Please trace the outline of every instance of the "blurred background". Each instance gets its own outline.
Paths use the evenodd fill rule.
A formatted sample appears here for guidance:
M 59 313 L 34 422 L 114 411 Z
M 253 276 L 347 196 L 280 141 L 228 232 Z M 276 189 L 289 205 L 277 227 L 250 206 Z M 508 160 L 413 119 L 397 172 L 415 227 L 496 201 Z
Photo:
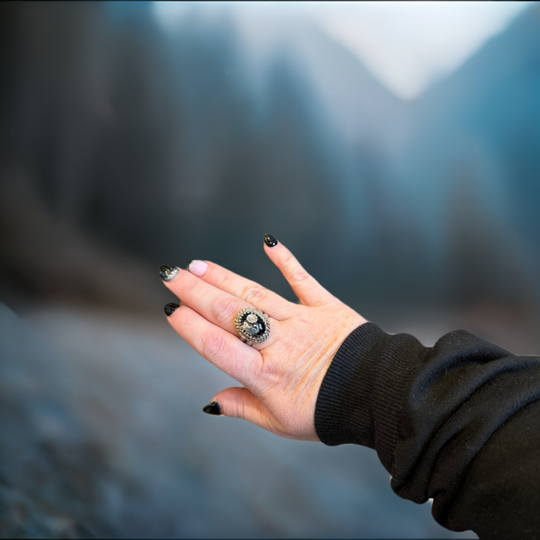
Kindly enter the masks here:
M 1 2 L 0 7 L 0 533 L 3 537 L 269 537 L 476 538 L 473 533 L 451 533 L 433 522 L 429 503 L 419 506 L 396 497 L 374 451 L 349 445 L 335 448 L 280 439 L 246 423 L 205 416 L 200 410 L 220 389 L 238 384 L 199 357 L 167 324 L 162 307 L 173 299 L 156 272 L 162 264 L 185 266 L 194 258 L 213 260 L 294 300 L 287 284 L 263 253 L 263 233 L 274 234 L 328 290 L 389 332 L 411 332 L 428 346 L 448 331 L 463 328 L 522 355 L 540 353 L 540 5 L 528 2 L 384 3 Z

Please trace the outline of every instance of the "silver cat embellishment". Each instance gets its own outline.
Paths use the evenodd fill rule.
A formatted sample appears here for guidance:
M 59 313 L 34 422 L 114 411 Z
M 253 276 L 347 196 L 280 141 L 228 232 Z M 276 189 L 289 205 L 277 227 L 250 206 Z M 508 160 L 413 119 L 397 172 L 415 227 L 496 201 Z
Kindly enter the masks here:
M 251 308 L 246 308 L 238 313 L 235 319 L 235 325 L 241 339 L 250 346 L 254 343 L 261 343 L 268 338 L 270 330 L 270 323 L 267 315 L 261 311 Z
M 261 325 L 257 322 L 258 318 L 255 314 L 251 314 L 247 316 L 245 321 L 243 322 L 242 329 L 250 335 L 253 336 L 257 334 L 261 329 Z

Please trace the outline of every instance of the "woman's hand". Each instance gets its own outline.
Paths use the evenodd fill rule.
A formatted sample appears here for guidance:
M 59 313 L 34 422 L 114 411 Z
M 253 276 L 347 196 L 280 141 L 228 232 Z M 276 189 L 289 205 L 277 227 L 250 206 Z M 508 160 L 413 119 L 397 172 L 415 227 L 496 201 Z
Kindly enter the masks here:
M 177 332 L 199 353 L 223 371 L 245 386 L 225 389 L 214 397 L 223 415 L 247 420 L 280 436 L 296 439 L 319 441 L 315 428 L 314 417 L 317 398 L 322 381 L 335 354 L 347 336 L 356 328 L 366 322 L 364 318 L 334 297 L 305 271 L 288 249 L 269 235 L 265 235 L 265 251 L 290 284 L 302 304 L 291 303 L 273 292 L 212 262 L 191 261 L 188 271 L 163 267 L 160 273 L 169 289 L 181 299 L 181 306 L 175 310 L 168 309 L 168 320 Z M 264 342 L 250 346 L 242 342 L 235 327 L 235 317 L 243 308 L 255 308 L 269 315 L 270 335 Z

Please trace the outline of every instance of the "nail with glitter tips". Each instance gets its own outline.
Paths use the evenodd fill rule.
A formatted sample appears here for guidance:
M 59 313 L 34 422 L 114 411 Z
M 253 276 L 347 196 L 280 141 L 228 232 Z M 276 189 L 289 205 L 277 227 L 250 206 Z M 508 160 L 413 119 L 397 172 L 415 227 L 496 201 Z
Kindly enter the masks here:
M 177 275 L 179 272 L 179 268 L 165 265 L 160 267 L 159 272 L 160 275 L 163 281 L 168 282 L 172 281 Z
M 166 313 L 167 317 L 170 317 L 180 306 L 181 305 L 174 303 L 169 303 L 164 306 L 165 315 Z
M 270 234 L 265 234 L 264 236 L 264 240 L 265 244 L 269 247 L 273 247 L 277 245 L 278 243 L 277 239 L 273 236 Z
M 222 415 L 220 403 L 216 401 L 213 401 L 207 405 L 203 408 L 203 412 L 207 413 L 208 414 L 218 416 Z

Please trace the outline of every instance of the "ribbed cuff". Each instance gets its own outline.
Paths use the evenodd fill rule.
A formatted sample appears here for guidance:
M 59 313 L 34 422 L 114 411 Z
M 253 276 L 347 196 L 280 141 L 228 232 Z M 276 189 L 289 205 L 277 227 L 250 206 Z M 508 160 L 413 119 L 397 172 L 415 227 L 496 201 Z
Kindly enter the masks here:
M 352 443 L 374 448 L 386 469 L 391 472 L 394 449 L 399 436 L 399 418 L 405 392 L 413 372 L 422 361 L 426 350 L 416 338 L 407 334 L 389 335 L 373 323 L 368 322 L 355 329 L 346 339 L 335 356 L 324 378 L 318 397 L 315 414 L 315 425 L 317 433 L 322 442 L 331 446 Z

